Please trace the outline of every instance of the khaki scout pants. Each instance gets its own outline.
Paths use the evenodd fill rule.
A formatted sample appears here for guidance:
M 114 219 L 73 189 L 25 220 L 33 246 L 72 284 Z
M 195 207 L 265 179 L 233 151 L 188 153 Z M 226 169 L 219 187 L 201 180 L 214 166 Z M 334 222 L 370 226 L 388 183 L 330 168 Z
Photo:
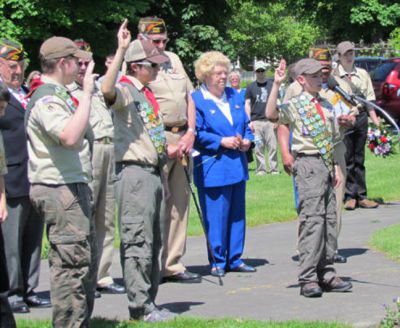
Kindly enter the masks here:
M 264 153 L 265 149 L 265 145 L 268 148 L 269 172 L 278 172 L 277 155 L 277 144 L 276 129 L 274 129 L 274 123 L 267 120 L 258 120 L 253 122 L 253 126 L 255 131 L 254 135 L 260 139 L 260 144 L 255 147 L 256 163 L 256 173 L 267 173 L 265 162 L 265 157 Z
M 93 145 L 92 157 L 93 179 L 90 185 L 93 195 L 93 210 L 97 241 L 98 255 L 98 269 L 97 286 L 106 286 L 112 284 L 113 280 L 109 272 L 112 262 L 114 249 L 115 229 L 115 201 L 114 190 L 115 168 L 114 144 L 102 144 L 95 141 Z
M 154 302 L 157 294 L 160 277 L 159 255 L 162 243 L 163 219 L 164 208 L 163 199 L 163 190 L 160 176 L 156 168 L 133 165 L 124 166 L 117 162 L 117 178 L 115 186 L 119 218 L 119 224 L 121 239 L 121 261 L 129 305 L 130 319 L 140 319 L 146 314 L 154 310 L 155 306 Z
M 57 328 L 88 327 L 94 304 L 94 295 L 96 284 L 97 253 L 94 226 L 91 210 L 90 190 L 87 184 L 81 183 L 54 186 L 48 185 L 31 185 L 30 196 L 35 207 L 44 220 L 47 226 L 47 234 L 49 241 L 49 255 L 51 294 L 53 309 L 53 326 Z
M 336 213 L 336 205 L 334 192 L 329 172 L 324 163 L 321 157 L 307 156 L 296 158 L 293 170 L 299 198 L 298 212 L 299 220 L 299 240 L 298 247 L 300 260 L 299 269 L 299 283 L 302 284 L 310 282 L 328 281 L 336 275 L 335 271 L 332 265 L 334 256 L 337 246 Z
M 187 179 L 185 173 L 184 168 L 179 159 L 168 159 L 167 163 L 164 168 L 165 212 L 164 241 L 162 252 L 162 270 L 163 276 L 171 276 L 185 271 L 186 269 L 181 260 L 186 250 L 187 228 L 188 222 L 189 208 L 190 192 Z M 178 143 L 180 137 L 182 133 L 176 133 L 166 132 L 168 143 Z M 188 169 L 191 174 L 190 162 Z

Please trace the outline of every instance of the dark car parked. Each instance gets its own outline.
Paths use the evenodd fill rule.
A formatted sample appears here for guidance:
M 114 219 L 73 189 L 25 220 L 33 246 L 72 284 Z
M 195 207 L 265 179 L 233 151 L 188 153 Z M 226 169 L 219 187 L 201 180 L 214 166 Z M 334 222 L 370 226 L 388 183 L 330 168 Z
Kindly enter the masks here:
M 369 56 L 371 57 L 356 57 L 355 60 L 355 66 L 365 69 L 366 71 L 370 73 L 372 71 L 380 64 L 386 59 L 383 57 L 373 56 Z
M 371 73 L 371 77 L 377 101 L 376 100 L 377 105 L 381 107 L 389 113 L 392 117 L 398 121 L 400 121 L 400 58 L 392 58 L 384 61 L 374 69 Z

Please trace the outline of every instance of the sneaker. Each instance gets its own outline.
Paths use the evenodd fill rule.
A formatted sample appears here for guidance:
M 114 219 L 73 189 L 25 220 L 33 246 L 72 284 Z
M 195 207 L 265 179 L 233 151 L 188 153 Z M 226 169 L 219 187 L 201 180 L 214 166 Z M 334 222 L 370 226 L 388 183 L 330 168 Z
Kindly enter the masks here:
M 160 322 L 173 320 L 176 317 L 172 315 L 172 313 L 167 310 L 167 312 L 163 311 L 160 311 L 159 309 L 155 309 L 149 313 L 145 315 L 144 314 L 143 321 L 146 322 Z
M 369 209 L 373 208 L 377 208 L 379 205 L 378 203 L 372 200 L 364 199 L 358 201 L 358 206 L 362 208 L 366 208 Z
M 339 277 L 335 277 L 329 282 L 320 282 L 319 286 L 320 285 L 323 291 L 328 292 L 347 292 L 351 290 L 352 286 L 351 282 L 345 281 L 343 280 Z
M 310 282 L 302 285 L 300 291 L 300 295 L 311 298 L 312 297 L 321 297 L 322 295 L 322 290 L 318 283 L 314 282 Z
M 257 171 L 256 176 L 265 176 L 266 174 L 266 172 L 260 171 L 262 172 L 258 172 Z
M 271 175 L 280 175 L 280 172 L 278 171 L 273 171 L 272 170 Z
M 356 205 L 356 200 L 354 199 L 349 199 L 345 202 L 344 207 L 347 210 L 353 210 L 355 209 L 357 204 Z

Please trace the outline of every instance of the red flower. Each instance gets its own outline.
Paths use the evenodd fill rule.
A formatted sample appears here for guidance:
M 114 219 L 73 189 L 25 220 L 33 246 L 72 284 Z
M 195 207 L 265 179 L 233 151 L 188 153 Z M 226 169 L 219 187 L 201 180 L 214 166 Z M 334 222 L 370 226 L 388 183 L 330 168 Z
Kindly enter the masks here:
M 375 149 L 375 145 L 371 143 L 368 145 L 368 147 L 371 151 Z
M 381 142 L 384 143 L 388 142 L 388 139 L 384 136 L 381 137 Z

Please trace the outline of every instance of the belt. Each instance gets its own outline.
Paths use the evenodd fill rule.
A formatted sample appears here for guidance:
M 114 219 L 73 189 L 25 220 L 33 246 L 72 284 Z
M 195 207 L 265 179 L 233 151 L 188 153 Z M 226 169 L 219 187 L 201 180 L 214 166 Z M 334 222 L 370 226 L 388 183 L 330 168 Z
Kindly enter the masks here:
M 96 139 L 95 141 L 96 143 L 105 144 L 111 144 L 113 143 L 113 139 L 110 137 L 104 137 L 102 138 Z
M 188 124 L 185 124 L 181 126 L 166 126 L 164 127 L 165 131 L 169 131 L 175 133 L 183 131 L 186 131 L 188 128 Z
M 143 164 L 138 162 L 132 161 L 122 161 L 116 163 L 122 166 L 122 168 L 124 168 L 130 166 L 137 166 L 142 168 L 149 172 L 159 174 L 160 172 L 159 167 L 147 164 Z
M 314 154 L 298 153 L 297 153 L 295 157 L 297 158 L 308 157 L 313 157 L 318 158 L 322 156 L 318 153 Z

